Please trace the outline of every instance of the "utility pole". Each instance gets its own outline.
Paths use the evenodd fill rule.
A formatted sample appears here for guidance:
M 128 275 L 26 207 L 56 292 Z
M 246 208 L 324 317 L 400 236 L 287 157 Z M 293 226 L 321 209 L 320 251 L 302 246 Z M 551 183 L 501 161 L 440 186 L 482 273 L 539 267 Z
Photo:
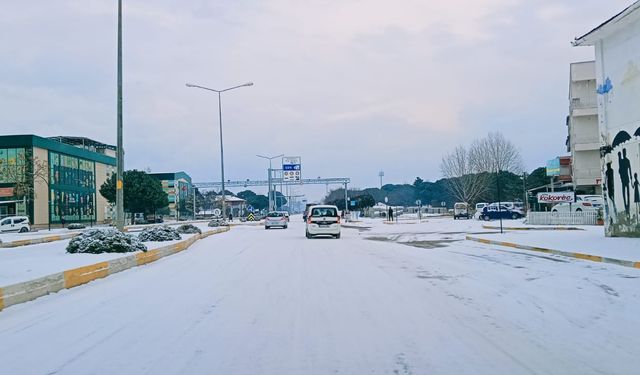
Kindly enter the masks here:
M 197 219 L 196 218 L 196 190 L 197 189 L 193 188 L 193 220 Z
M 117 58 L 117 154 L 116 191 L 116 225 L 117 229 L 122 231 L 124 228 L 124 209 L 123 205 L 124 199 L 123 192 L 123 175 L 124 171 L 123 158 L 124 154 L 123 149 L 123 118 L 122 77 L 122 0 L 118 0 L 118 25 Z
M 380 181 L 380 188 L 381 190 L 383 186 L 383 182 L 384 172 L 382 171 L 380 171 L 378 175 L 379 175 Z

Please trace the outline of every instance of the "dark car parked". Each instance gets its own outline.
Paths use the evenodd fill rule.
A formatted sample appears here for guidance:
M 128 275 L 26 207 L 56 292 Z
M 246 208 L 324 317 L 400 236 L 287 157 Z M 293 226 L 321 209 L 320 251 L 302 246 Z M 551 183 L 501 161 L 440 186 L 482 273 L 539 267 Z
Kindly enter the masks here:
M 518 219 L 523 217 L 524 215 L 521 210 L 515 209 L 511 209 L 501 204 L 500 209 L 498 209 L 497 205 L 491 205 L 483 208 L 483 210 L 479 218 L 486 221 L 504 219 Z

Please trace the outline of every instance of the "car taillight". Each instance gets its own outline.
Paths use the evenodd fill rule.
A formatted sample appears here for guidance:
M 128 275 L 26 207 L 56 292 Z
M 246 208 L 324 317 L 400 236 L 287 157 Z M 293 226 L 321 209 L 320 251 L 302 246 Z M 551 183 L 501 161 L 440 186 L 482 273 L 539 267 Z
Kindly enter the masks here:
M 337 220 L 337 224 L 340 224 L 341 220 L 341 219 L 338 215 Z
M 307 219 L 307 223 L 310 224 L 312 223 L 311 218 L 311 216 L 308 216 Z
M 586 206 L 591 206 L 593 205 L 589 202 L 583 202 L 583 205 Z

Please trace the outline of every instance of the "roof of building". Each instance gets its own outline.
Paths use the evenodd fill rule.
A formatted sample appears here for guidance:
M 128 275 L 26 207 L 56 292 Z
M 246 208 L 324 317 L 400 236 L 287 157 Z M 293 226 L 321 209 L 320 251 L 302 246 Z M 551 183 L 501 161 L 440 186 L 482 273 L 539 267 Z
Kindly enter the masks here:
M 246 200 L 234 196 L 226 195 L 225 198 L 225 202 L 238 202 L 236 203 L 246 202 Z M 220 200 L 223 198 L 221 196 L 217 196 L 215 201 Z
M 637 12 L 640 7 L 640 0 L 635 2 L 619 13 L 609 19 L 597 27 L 580 37 L 578 37 L 571 43 L 575 46 L 588 46 L 593 45 L 597 42 L 617 31 L 621 28 L 631 23 L 640 19 L 640 12 Z
M 153 173 L 149 173 L 149 175 L 154 177 L 160 180 L 174 181 L 176 180 L 183 179 L 191 183 L 192 179 L 191 178 L 187 173 L 183 171 L 178 171 L 180 172 L 175 172 Z
M 74 136 L 56 136 L 54 137 L 48 137 L 49 139 L 63 143 L 75 146 L 81 146 L 85 148 L 92 147 L 99 150 L 102 149 L 109 149 L 114 151 L 118 150 L 116 146 L 107 144 L 100 142 L 94 140 L 86 137 Z
M 89 150 L 84 148 L 78 147 L 47 138 L 45 138 L 31 134 L 25 135 L 4 135 L 0 136 L 0 147 L 36 147 L 56 152 L 89 160 L 109 165 L 116 166 L 116 159 L 107 155 Z

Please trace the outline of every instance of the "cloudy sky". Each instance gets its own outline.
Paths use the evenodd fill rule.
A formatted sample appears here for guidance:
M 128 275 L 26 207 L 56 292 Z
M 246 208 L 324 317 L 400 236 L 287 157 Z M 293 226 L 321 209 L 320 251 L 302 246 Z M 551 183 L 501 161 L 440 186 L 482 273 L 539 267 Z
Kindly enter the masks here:
M 593 59 L 591 48 L 572 48 L 570 42 L 629 5 L 632 0 L 472 0 L 396 0 L 243 0 L 223 1 L 201 0 L 124 0 L 124 112 L 126 168 L 149 169 L 155 172 L 185 170 L 197 181 L 219 180 L 218 102 L 214 93 L 184 87 L 186 81 L 219 89 L 251 81 L 256 85 L 223 94 L 223 109 L 226 179 L 265 178 L 267 163 L 254 154 L 301 155 L 305 177 L 351 177 L 354 187 L 377 186 L 379 170 L 385 171 L 385 183 L 411 183 L 418 176 L 430 180 L 440 179 L 439 162 L 443 154 L 459 144 L 466 144 L 490 131 L 499 130 L 519 147 L 528 170 L 565 151 L 569 62 Z M 82 135 L 112 144 L 116 139 L 116 0 L 2 0 L 0 19 L 0 116 L 3 134 Z M 320 195 L 318 188 L 306 193 Z

